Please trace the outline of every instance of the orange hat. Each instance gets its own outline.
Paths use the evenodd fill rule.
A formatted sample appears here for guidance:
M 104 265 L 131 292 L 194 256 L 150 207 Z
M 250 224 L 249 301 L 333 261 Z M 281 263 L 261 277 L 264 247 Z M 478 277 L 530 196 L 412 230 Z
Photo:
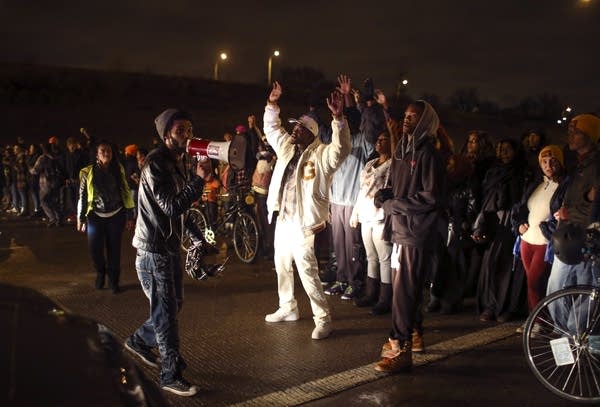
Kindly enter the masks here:
M 571 120 L 570 125 L 581 131 L 591 139 L 593 143 L 597 143 L 600 138 L 600 118 L 594 115 L 590 114 L 583 114 L 576 116 Z
M 135 156 L 137 152 L 138 148 L 137 145 L 133 144 L 129 145 L 127 145 L 124 150 L 126 155 L 133 156 Z
M 58 144 L 59 141 L 57 136 L 52 136 L 48 139 L 48 143 L 51 144 Z
M 563 168 L 564 166 L 564 158 L 563 153 L 560 147 L 556 145 L 548 145 L 541 150 L 538 156 L 539 163 L 543 159 L 541 158 L 549 156 L 558 160 Z

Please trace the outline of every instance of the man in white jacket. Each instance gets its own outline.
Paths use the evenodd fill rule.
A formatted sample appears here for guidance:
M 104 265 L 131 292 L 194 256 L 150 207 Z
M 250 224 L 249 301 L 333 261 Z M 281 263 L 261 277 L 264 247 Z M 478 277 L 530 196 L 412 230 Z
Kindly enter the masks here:
M 351 147 L 350 134 L 347 122 L 343 115 L 343 102 L 341 94 L 334 92 L 327 100 L 327 104 L 333 116 L 332 127 L 333 132 L 331 144 L 324 145 L 318 137 L 318 124 L 306 114 L 298 119 L 290 119 L 296 125 L 289 135 L 281 125 L 278 102 L 282 92 L 280 84 L 275 82 L 269 96 L 264 115 L 264 134 L 278 156 L 270 185 L 267 201 L 270 221 L 274 212 L 278 212 L 274 243 L 275 255 L 275 264 L 278 280 L 279 308 L 274 313 L 266 315 L 265 320 L 269 322 L 295 321 L 299 319 L 297 302 L 294 296 L 294 285 L 293 262 L 295 263 L 304 288 L 310 300 L 315 327 L 311 335 L 313 339 L 322 339 L 328 337 L 332 331 L 330 311 L 318 275 L 318 265 L 314 250 L 314 242 L 315 234 L 324 229 L 328 214 L 329 192 L 333 174 L 339 167 L 349 153 Z

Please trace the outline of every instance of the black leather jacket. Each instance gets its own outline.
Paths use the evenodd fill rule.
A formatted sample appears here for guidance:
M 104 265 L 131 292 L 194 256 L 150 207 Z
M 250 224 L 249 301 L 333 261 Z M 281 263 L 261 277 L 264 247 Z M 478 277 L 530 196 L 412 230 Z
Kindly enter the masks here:
M 135 248 L 151 252 L 165 254 L 179 254 L 182 232 L 189 233 L 193 240 L 199 240 L 199 232 L 193 223 L 187 219 L 186 213 L 194 201 L 200 197 L 205 183 L 197 176 L 190 182 L 186 181 L 182 169 L 178 167 L 177 162 L 167 147 L 162 145 L 149 154 L 141 171 L 138 193 L 138 215 L 132 244 Z

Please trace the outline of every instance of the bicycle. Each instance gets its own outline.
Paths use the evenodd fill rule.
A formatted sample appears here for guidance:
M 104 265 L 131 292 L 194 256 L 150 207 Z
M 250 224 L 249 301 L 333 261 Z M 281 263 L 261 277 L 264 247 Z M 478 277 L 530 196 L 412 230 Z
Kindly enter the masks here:
M 228 204 L 224 209 L 222 204 L 220 210 L 214 225 L 209 225 L 206 206 L 203 202 L 196 207 L 189 208 L 188 216 L 191 217 L 203 234 L 206 241 L 212 245 L 216 245 L 218 236 L 224 237 L 226 241 L 231 238 L 236 255 L 243 263 L 251 263 L 255 260 L 259 246 L 259 235 L 257 223 L 250 211 L 254 202 L 254 198 L 251 192 L 243 190 L 237 187 L 231 187 L 231 193 L 220 195 L 221 201 L 227 200 Z M 189 237 L 184 237 L 182 244 L 183 249 L 187 251 L 191 244 Z
M 580 285 L 565 288 L 548 295 L 534 309 L 526 321 L 523 333 L 523 345 L 528 365 L 538 380 L 549 390 L 560 397 L 576 402 L 595 403 L 600 402 L 600 286 Z M 590 249 L 589 242 L 594 246 L 598 245 L 600 232 L 591 232 L 592 236 L 591 240 L 587 240 L 584 249 Z M 591 261 L 592 268 L 597 267 L 598 252 L 591 254 L 586 261 Z M 591 250 L 598 250 L 597 246 Z

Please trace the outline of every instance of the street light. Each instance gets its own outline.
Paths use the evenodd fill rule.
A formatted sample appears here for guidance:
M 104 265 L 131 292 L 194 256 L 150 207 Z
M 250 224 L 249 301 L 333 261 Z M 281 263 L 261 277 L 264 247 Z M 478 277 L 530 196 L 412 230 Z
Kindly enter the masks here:
M 214 68 L 214 80 L 218 80 L 218 72 L 219 62 L 221 61 L 225 61 L 228 57 L 226 53 L 225 52 L 221 52 L 215 63 Z
M 408 80 L 404 79 L 402 82 L 402 83 L 405 87 L 408 83 Z
M 269 58 L 268 61 L 268 76 L 267 74 L 268 80 L 268 85 L 272 84 L 271 83 L 272 73 L 272 63 L 273 57 L 278 57 L 280 54 L 281 53 L 277 50 L 275 50 Z

